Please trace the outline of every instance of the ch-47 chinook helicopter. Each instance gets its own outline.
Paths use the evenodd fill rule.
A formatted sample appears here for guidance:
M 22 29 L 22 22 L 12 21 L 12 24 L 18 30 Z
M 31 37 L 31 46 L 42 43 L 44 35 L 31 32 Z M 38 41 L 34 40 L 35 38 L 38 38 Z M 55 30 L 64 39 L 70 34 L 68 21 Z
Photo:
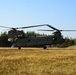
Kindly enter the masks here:
M 44 48 L 45 50 L 47 47 L 47 45 L 58 44 L 60 44 L 64 42 L 65 41 L 63 37 L 62 36 L 61 31 L 76 31 L 76 30 L 60 30 L 48 24 L 45 24 L 41 25 L 37 25 L 24 27 L 12 28 L 13 27 L 0 26 L 0 27 L 9 28 L 12 30 L 8 31 L 8 41 L 12 42 L 13 44 L 13 46 L 17 46 L 19 50 L 20 49 L 22 49 L 20 48 L 24 46 L 27 47 L 36 47 L 40 46 Z M 21 30 L 16 30 L 18 29 L 31 28 L 36 27 L 40 27 L 41 26 L 47 26 L 53 29 L 51 30 L 40 30 L 43 31 L 55 31 L 51 34 L 53 35 L 43 36 L 29 36 L 31 37 L 26 36 L 24 32 Z

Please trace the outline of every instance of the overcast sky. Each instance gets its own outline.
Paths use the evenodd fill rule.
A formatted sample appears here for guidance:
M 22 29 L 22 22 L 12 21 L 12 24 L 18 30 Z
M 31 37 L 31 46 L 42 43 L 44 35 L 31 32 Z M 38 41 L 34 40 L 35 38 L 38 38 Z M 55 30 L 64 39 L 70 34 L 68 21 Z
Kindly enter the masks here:
M 59 29 L 76 29 L 76 0 L 0 0 L 0 26 L 16 27 L 23 27 L 31 25 L 44 24 L 49 24 Z M 76 32 L 62 32 L 63 36 L 66 37 L 68 36 L 69 37 L 75 38 L 76 36 Z M 28 29 L 24 29 L 27 31 L 37 31 L 38 28 L 39 29 L 50 29 L 49 27 L 45 27 L 44 25 L 44 27 Z M 0 28 L 0 32 L 3 32 L 1 31 L 6 30 L 6 28 Z M 51 32 L 45 32 L 43 33 L 50 34 L 51 34 Z M 40 34 L 41 32 L 38 31 Z

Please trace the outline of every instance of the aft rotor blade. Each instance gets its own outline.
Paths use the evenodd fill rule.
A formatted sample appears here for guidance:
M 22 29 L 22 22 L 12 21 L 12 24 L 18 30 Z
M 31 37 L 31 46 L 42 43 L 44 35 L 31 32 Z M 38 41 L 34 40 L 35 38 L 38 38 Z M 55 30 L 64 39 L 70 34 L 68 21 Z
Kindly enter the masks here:
M 18 29 L 22 29 L 29 28 L 38 27 L 43 26 L 47 26 L 47 24 L 42 24 L 44 25 L 36 25 L 32 26 L 22 27 L 15 28 Z
M 60 30 L 48 24 L 47 26 L 55 30 Z
M 55 31 L 53 30 L 37 30 L 40 31 Z
M 58 30 L 61 31 L 76 31 L 76 30 Z
M 76 31 L 76 30 L 57 30 L 60 31 Z M 37 30 L 40 31 L 55 31 L 53 30 Z

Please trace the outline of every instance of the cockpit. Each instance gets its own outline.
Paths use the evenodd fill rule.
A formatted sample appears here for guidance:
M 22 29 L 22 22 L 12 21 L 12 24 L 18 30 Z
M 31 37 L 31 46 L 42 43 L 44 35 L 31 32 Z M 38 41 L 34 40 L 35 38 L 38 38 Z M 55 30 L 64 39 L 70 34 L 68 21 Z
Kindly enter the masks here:
M 8 33 L 8 41 L 13 41 L 19 38 L 24 38 L 25 37 L 25 33 L 23 31 L 17 30 L 10 30 Z

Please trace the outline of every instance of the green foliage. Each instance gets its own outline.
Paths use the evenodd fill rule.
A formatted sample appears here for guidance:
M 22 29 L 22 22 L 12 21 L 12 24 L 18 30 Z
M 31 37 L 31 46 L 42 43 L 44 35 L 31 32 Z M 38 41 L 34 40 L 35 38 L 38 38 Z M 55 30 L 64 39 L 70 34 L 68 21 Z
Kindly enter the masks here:
M 30 36 L 35 36 L 37 34 L 34 32 L 26 32 L 25 35 L 29 37 Z
M 7 33 L 5 31 L 3 34 L 2 32 L 0 36 L 3 37 L 7 37 Z
M 29 37 L 30 36 L 44 36 L 46 34 L 42 34 L 33 32 L 26 32 L 25 35 Z
M 74 39 L 66 37 L 65 40 L 65 42 L 57 46 L 62 47 L 68 47 L 74 45 Z
M 67 47 L 73 45 L 74 45 L 74 43 L 73 39 L 65 38 L 65 42 L 64 43 L 65 47 Z
M 76 37 L 74 40 L 74 44 L 76 45 Z

